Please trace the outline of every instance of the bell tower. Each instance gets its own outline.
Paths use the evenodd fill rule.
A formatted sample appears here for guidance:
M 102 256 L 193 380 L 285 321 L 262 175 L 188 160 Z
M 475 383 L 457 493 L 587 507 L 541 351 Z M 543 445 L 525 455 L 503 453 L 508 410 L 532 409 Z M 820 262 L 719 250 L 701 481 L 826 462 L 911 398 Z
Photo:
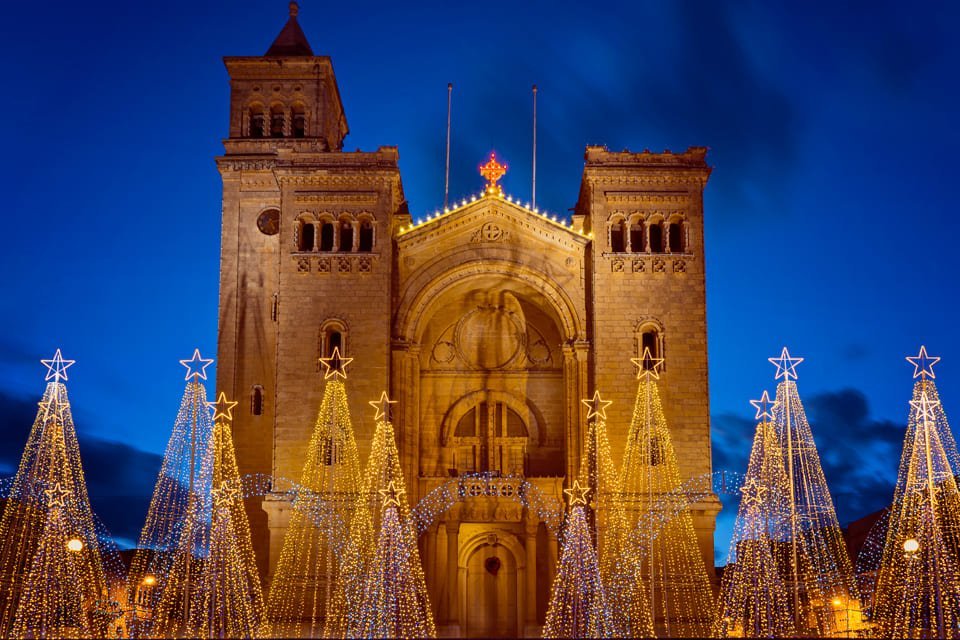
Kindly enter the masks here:
M 373 427 L 366 402 L 389 388 L 390 305 L 394 226 L 408 223 L 395 146 L 368 152 L 343 152 L 348 127 L 330 57 L 315 54 L 298 22 L 298 5 L 291 1 L 289 19 L 263 56 L 225 57 L 230 80 L 229 136 L 217 161 L 223 187 L 217 388 L 240 402 L 233 425 L 240 474 L 263 474 L 298 481 L 320 401 L 323 379 L 317 360 L 337 347 L 353 360 L 350 389 L 351 411 L 361 455 L 365 457 Z M 267 495 L 262 504 L 248 507 L 255 550 L 262 574 L 268 577 L 281 549 L 290 504 Z

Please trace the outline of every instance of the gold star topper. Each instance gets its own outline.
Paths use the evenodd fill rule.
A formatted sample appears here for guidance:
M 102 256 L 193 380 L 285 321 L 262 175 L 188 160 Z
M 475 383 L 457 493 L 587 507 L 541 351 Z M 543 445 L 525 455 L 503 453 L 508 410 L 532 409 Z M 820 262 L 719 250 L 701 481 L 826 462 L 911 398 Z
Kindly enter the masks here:
M 565 489 L 563 491 L 568 498 L 570 507 L 579 506 L 577 505 L 588 506 L 588 501 L 587 496 L 591 489 L 589 486 L 583 486 L 580 484 L 578 479 L 575 479 L 571 488 Z
M 406 492 L 402 487 L 397 488 L 395 481 L 391 480 L 388 485 L 387 488 L 378 490 L 383 499 L 382 507 L 385 508 L 392 506 L 400 507 L 400 495 Z
M 332 355 L 325 358 L 319 358 L 320 363 L 325 367 L 324 379 L 334 378 L 339 377 L 345 379 L 347 378 L 345 367 L 351 363 L 354 358 L 347 358 L 340 355 L 339 347 L 334 347 Z
M 940 361 L 941 357 L 928 356 L 925 346 L 922 345 L 917 356 L 910 357 L 906 357 L 906 360 L 913 365 L 915 369 L 913 377 L 916 378 L 920 377 L 924 379 L 928 378 L 935 379 L 932 367 Z
M 226 394 L 222 391 L 221 391 L 215 403 L 207 402 L 207 406 L 215 411 L 213 417 L 214 422 L 223 419 L 228 422 L 232 421 L 232 410 L 239 402 L 227 400 Z
M 631 362 L 638 367 L 637 379 L 641 379 L 642 377 L 659 379 L 659 368 L 664 364 L 664 358 L 654 358 L 649 347 L 645 347 L 641 358 L 631 358 Z
M 740 490 L 744 501 L 750 506 L 759 506 L 763 501 L 768 490 L 768 488 L 757 481 L 756 478 L 750 478 Z
M 598 417 L 601 421 L 606 419 L 605 411 L 606 407 L 613 403 L 610 401 L 602 400 L 598 391 L 596 391 L 593 397 L 589 399 L 582 399 L 581 402 L 588 407 L 587 421 L 594 417 Z
M 48 371 L 45 377 L 46 382 L 52 379 L 56 382 L 60 382 L 60 380 L 67 380 L 66 370 L 76 362 L 73 360 L 64 360 L 58 347 L 52 359 L 46 360 L 41 360 L 41 364 L 47 367 Z
M 919 401 L 910 400 L 911 406 L 918 410 L 918 419 L 922 421 L 931 421 L 935 420 L 935 408 L 940 405 L 940 402 L 936 400 L 930 400 L 925 390 L 923 391 Z
M 772 409 L 776 406 L 776 402 L 772 401 L 769 397 L 768 393 L 765 389 L 759 400 L 750 400 L 750 404 L 756 409 L 755 419 L 764 421 L 773 419 Z
M 63 487 L 61 483 L 57 482 L 52 488 L 44 490 L 47 498 L 47 508 L 65 507 L 65 503 L 70 494 L 69 490 Z
M 783 347 L 780 357 L 768 358 L 768 361 L 777 366 L 777 372 L 775 376 L 775 380 L 783 377 L 787 382 L 791 379 L 797 379 L 796 366 L 802 362 L 805 358 L 791 358 L 787 348 Z
M 502 195 L 502 188 L 496 183 L 507 173 L 507 165 L 497 162 L 495 152 L 491 152 L 488 162 L 480 167 L 480 174 L 487 180 L 486 193 Z
M 390 405 L 398 403 L 389 399 L 385 391 L 383 391 L 379 399 L 367 402 L 376 409 L 376 413 L 375 420 L 381 420 L 382 417 L 386 423 L 392 420 Z
M 218 489 L 214 489 L 212 492 L 215 505 L 219 507 L 227 506 L 236 500 L 240 498 L 240 491 L 238 487 L 232 484 L 227 481 L 223 481 Z
M 179 361 L 181 365 L 188 369 L 184 379 L 189 381 L 191 378 L 207 380 L 205 369 L 215 361 L 212 359 L 205 359 L 200 354 L 199 349 L 195 349 L 193 355 L 189 360 L 185 359 Z

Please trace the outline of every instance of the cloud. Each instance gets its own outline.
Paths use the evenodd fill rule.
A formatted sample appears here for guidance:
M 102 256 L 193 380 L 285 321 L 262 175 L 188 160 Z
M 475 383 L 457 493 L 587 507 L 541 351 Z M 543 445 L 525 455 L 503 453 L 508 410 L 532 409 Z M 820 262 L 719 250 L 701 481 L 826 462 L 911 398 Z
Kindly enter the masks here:
M 129 544 L 138 539 L 147 511 L 154 484 L 162 462 L 162 456 L 141 450 L 126 444 L 97 438 L 78 430 L 78 439 L 82 464 L 93 509 L 118 541 Z M 7 476 L 15 473 L 37 411 L 37 402 L 0 391 L 0 406 L 5 407 L 0 419 L 0 473 Z

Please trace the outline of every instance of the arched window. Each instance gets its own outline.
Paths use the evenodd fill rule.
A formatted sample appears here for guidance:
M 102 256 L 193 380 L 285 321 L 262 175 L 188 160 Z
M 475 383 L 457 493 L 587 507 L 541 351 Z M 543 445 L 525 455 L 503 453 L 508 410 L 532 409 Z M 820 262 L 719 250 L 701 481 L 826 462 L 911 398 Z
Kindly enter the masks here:
M 623 220 L 616 220 L 611 224 L 610 233 L 610 248 L 613 253 L 621 253 L 625 251 L 625 239 L 626 225 Z
M 265 117 L 262 106 L 251 106 L 249 113 L 249 137 L 254 138 L 261 138 L 265 136 Z
M 630 251 L 634 253 L 641 253 L 646 251 L 643 221 L 636 219 L 631 223 L 629 235 L 630 247 Z
M 669 249 L 671 253 L 684 253 L 684 231 L 682 223 L 678 221 L 674 221 L 669 224 L 668 231 Z
M 521 475 L 525 473 L 528 436 L 527 426 L 520 414 L 502 402 L 481 402 L 464 414 L 459 420 L 454 430 L 454 442 L 456 447 L 457 469 L 461 473 L 496 471 L 506 474 Z
M 353 250 L 353 226 L 351 222 L 345 218 L 340 221 L 340 229 L 338 250 L 342 252 L 348 252 Z
M 291 129 L 292 138 L 301 138 L 305 137 L 306 131 L 306 121 L 305 110 L 302 105 L 296 105 L 292 108 Z
M 649 241 L 650 251 L 653 253 L 664 253 L 664 248 L 663 227 L 661 222 L 649 224 Z
M 255 416 L 263 415 L 263 389 L 261 385 L 254 385 L 251 394 L 251 414 Z
M 280 105 L 275 105 L 271 107 L 270 120 L 270 136 L 274 138 L 279 138 L 284 137 L 284 116 L 283 107 Z
M 363 252 L 370 252 L 373 248 L 373 238 L 374 228 L 372 222 L 366 219 L 361 222 L 359 233 L 359 242 L 358 251 Z
M 301 220 L 298 225 L 297 246 L 298 251 L 314 251 L 315 232 L 315 228 L 313 223 L 309 221 L 305 221 Z
M 320 237 L 320 251 L 333 251 L 334 247 L 334 240 L 335 230 L 333 222 L 329 221 L 325 221 L 321 224 Z
M 347 354 L 346 336 L 346 329 L 344 324 L 339 320 L 327 320 L 321 326 L 319 340 L 319 357 L 327 358 L 332 356 L 334 349 L 338 349 L 342 357 Z M 322 367 L 318 361 L 318 371 L 322 370 Z

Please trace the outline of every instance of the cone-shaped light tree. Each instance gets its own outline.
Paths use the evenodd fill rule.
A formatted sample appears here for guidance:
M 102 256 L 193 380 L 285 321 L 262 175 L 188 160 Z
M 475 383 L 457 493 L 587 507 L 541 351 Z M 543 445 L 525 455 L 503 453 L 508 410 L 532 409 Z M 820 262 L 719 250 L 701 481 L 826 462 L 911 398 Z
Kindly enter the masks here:
M 742 494 L 727 563 L 722 582 L 718 615 L 714 628 L 716 637 L 786 637 L 793 634 L 794 628 L 788 602 L 788 596 L 781 572 L 778 550 L 782 548 L 789 537 L 788 486 L 783 457 L 774 425 L 769 396 L 765 390 L 760 400 L 750 401 L 756 409 L 757 425 L 743 485 L 741 489 Z
M 657 633 L 674 637 L 692 636 L 701 637 L 710 634 L 714 601 L 706 566 L 694 527 L 691 509 L 677 492 L 681 486 L 681 478 L 672 439 L 660 399 L 658 384 L 662 358 L 653 358 L 647 348 L 642 358 L 633 360 L 639 368 L 639 383 L 624 455 L 621 484 L 633 551 L 627 563 L 637 571 L 633 579 L 643 583 L 647 591 Z M 647 524 L 639 530 L 635 527 L 641 519 Z
M 928 356 L 924 346 L 917 357 L 907 358 L 915 367 L 915 384 L 899 471 L 874 599 L 873 617 L 881 637 L 919 637 L 960 638 L 960 496 L 955 475 L 959 470 L 953 466 L 951 458 L 956 456 L 956 447 L 936 391 L 932 366 L 940 359 Z
M 352 528 L 350 546 L 344 556 L 342 585 L 359 587 L 352 598 L 348 592 L 345 602 L 349 612 L 349 637 L 436 637 L 436 631 L 417 544 L 416 533 L 408 522 L 409 510 L 392 422 L 390 405 L 394 403 L 383 392 L 379 400 L 369 402 L 375 407 L 377 423 L 369 459 L 361 484 L 361 490 Z M 369 531 L 371 522 L 379 522 L 379 530 L 375 547 L 369 550 L 361 536 L 374 540 Z M 370 513 L 370 495 L 376 495 L 376 519 Z
M 204 359 L 196 349 L 191 359 L 179 361 L 186 369 L 186 385 L 157 480 L 137 549 L 128 572 L 127 591 L 128 628 L 135 637 L 144 634 L 175 634 L 184 627 L 186 608 L 175 604 L 184 602 L 184 594 L 190 593 L 196 570 L 196 559 L 202 555 L 209 532 L 212 479 L 209 454 L 213 431 L 213 422 L 208 406 L 206 388 L 202 381 L 206 379 L 206 369 L 214 360 Z M 163 593 L 167 602 L 162 613 L 156 610 Z M 171 573 L 175 565 L 180 575 Z
M 98 637 L 106 634 L 105 618 L 97 613 L 108 599 L 107 587 L 100 550 L 86 488 L 72 415 L 65 385 L 67 368 L 75 362 L 63 359 L 59 348 L 51 360 L 41 361 L 48 368 L 46 388 L 0 521 L 0 637 Z
M 609 637 L 613 629 L 613 621 L 606 597 L 588 515 L 590 487 L 582 484 L 579 479 L 574 481 L 572 487 L 563 491 L 569 498 L 569 507 L 564 524 L 561 555 L 553 585 L 543 632 L 544 638 L 592 638 Z
M 785 347 L 779 357 L 769 359 L 777 368 L 776 379 L 782 379 L 778 384 L 773 414 L 787 475 L 788 541 L 783 550 L 789 605 L 798 634 L 823 636 L 857 632 L 864 628 L 857 585 L 814 440 L 796 385 L 796 367 L 804 359 L 791 357 Z
M 341 557 L 348 546 L 348 531 L 358 499 L 360 486 L 360 464 L 348 405 L 345 368 L 353 359 L 341 356 L 337 348 L 329 358 L 321 358 L 325 383 L 321 404 L 307 451 L 298 494 L 294 500 L 282 550 L 274 572 L 268 598 L 269 635 L 288 637 L 342 637 L 347 632 L 348 614 L 341 594 Z M 318 520 L 337 526 L 317 527 Z
M 601 578 L 610 615 L 610 625 L 606 632 L 610 637 L 653 637 L 653 628 L 646 590 L 631 572 L 624 570 L 629 564 L 625 555 L 633 552 L 627 540 L 629 534 L 619 477 L 612 459 L 606 425 L 605 409 L 611 402 L 602 399 L 598 391 L 592 398 L 581 400 L 587 408 L 587 432 L 580 481 L 590 490 L 593 497 L 593 509 L 584 513 L 596 542 Z

